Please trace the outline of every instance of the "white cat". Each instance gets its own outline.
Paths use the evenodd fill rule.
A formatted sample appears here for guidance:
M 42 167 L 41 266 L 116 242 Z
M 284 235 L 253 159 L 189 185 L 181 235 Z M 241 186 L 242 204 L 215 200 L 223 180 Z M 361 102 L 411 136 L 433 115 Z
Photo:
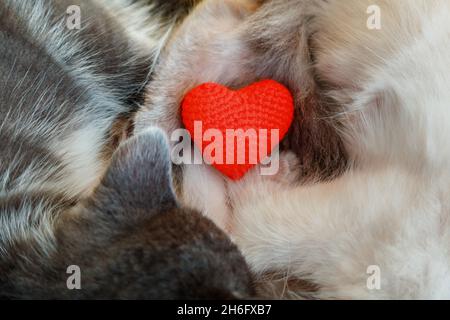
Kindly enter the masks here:
M 319 93 L 321 103 L 329 103 L 330 119 L 347 152 L 348 168 L 338 178 L 326 181 L 309 179 L 300 184 L 289 180 L 286 170 L 298 170 L 301 176 L 308 176 L 307 167 L 297 166 L 292 154 L 284 154 L 281 177 L 263 177 L 255 169 L 238 183 L 227 182 L 209 168 L 202 166 L 184 166 L 183 192 L 185 202 L 202 210 L 229 231 L 262 283 L 275 284 L 267 275 L 281 276 L 282 291 L 272 291 L 272 297 L 353 298 L 400 298 L 425 299 L 450 298 L 450 163 L 450 73 L 450 2 L 443 0 L 329 0 L 278 0 L 266 2 L 259 7 L 260 1 L 219 1 L 209 0 L 200 5 L 173 36 L 166 49 L 153 83 L 149 88 L 147 104 L 137 119 L 137 131 L 153 123 L 169 130 L 179 127 L 177 108 L 185 92 L 200 82 L 215 81 L 234 86 L 244 85 L 260 78 L 269 77 L 284 83 L 293 91 L 299 109 L 315 91 Z M 374 4 L 380 9 L 380 29 L 367 28 L 368 8 Z

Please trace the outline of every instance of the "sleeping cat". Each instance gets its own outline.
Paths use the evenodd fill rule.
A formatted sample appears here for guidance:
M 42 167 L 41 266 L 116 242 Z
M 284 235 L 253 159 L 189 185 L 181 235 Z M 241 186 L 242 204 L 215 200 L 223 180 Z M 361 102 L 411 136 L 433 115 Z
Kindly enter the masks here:
M 70 0 L 2 0 L 0 6 L 0 299 L 76 299 L 147 298 L 160 299 L 183 298 L 188 299 L 209 298 L 228 299 L 249 297 L 253 294 L 250 274 L 242 256 L 226 235 L 200 214 L 180 204 L 173 193 L 171 167 L 166 139 L 160 130 L 147 130 L 123 143 L 131 129 L 130 119 L 142 100 L 142 91 L 150 79 L 160 48 L 171 30 L 189 10 L 193 2 L 148 1 L 149 7 L 135 1 Z M 81 29 L 69 28 L 67 18 L 76 19 L 78 11 Z
M 450 65 L 450 3 L 445 0 L 409 0 L 399 1 L 377 0 L 276 0 L 268 1 L 234 0 L 222 1 L 204 0 L 170 38 L 147 91 L 145 105 L 136 116 L 136 133 L 153 124 L 169 132 L 180 127 L 179 104 L 185 93 L 199 83 L 213 81 L 233 87 L 241 87 L 262 78 L 272 78 L 290 87 L 296 101 L 297 117 L 293 130 L 283 143 L 288 148 L 281 156 L 281 170 L 277 176 L 261 176 L 255 168 L 239 183 L 229 181 L 205 165 L 187 165 L 181 168 L 180 199 L 188 206 L 200 210 L 228 232 L 239 246 L 266 293 L 271 297 L 312 298 L 380 298 L 450 298 L 449 158 L 448 147 L 450 115 L 449 73 Z M 380 11 L 381 28 L 368 28 L 368 9 L 374 6 Z

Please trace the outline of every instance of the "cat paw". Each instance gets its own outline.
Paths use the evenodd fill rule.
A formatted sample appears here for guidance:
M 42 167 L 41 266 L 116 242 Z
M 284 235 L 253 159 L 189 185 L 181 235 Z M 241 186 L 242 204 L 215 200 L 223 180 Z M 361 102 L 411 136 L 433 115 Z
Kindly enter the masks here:
M 294 152 L 290 151 L 283 151 L 280 155 L 278 161 L 278 171 L 273 175 L 266 176 L 270 179 L 277 183 L 282 184 L 288 185 L 295 184 L 300 178 L 300 162 L 298 158 Z
M 228 191 L 230 202 L 233 207 L 238 207 L 257 200 L 269 195 L 273 195 L 282 190 L 286 190 L 286 188 L 290 188 L 295 186 L 299 180 L 300 176 L 300 164 L 296 155 L 290 151 L 280 153 L 279 159 L 275 159 L 272 161 L 277 161 L 277 164 L 271 164 L 279 167 L 274 169 L 275 174 L 263 174 L 263 169 L 260 165 L 251 170 L 240 180 L 236 182 L 228 182 Z

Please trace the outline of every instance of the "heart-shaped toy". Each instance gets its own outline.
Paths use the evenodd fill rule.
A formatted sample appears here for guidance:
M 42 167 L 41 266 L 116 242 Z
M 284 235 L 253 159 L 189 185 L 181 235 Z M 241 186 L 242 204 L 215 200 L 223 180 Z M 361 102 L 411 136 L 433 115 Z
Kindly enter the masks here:
M 250 169 L 270 155 L 286 134 L 293 120 L 294 108 L 294 103 L 292 95 L 288 89 L 276 81 L 270 80 L 264 80 L 236 91 L 215 83 L 205 83 L 191 90 L 185 97 L 182 103 L 182 120 L 198 148 L 202 151 L 203 159 L 232 180 L 237 180 L 243 177 Z M 241 158 L 245 155 L 245 159 Z

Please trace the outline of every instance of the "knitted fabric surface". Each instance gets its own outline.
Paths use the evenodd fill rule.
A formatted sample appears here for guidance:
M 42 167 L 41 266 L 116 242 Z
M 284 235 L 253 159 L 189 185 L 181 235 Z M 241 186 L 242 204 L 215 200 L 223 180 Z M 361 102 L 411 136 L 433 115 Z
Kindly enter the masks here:
M 198 148 L 201 150 L 205 162 L 212 165 L 219 171 L 231 179 L 236 180 L 240 179 L 253 167 L 269 156 L 286 134 L 293 120 L 294 108 L 293 98 L 289 90 L 278 82 L 271 80 L 264 80 L 236 91 L 215 83 L 205 83 L 195 88 L 186 95 L 182 103 L 182 120 Z

